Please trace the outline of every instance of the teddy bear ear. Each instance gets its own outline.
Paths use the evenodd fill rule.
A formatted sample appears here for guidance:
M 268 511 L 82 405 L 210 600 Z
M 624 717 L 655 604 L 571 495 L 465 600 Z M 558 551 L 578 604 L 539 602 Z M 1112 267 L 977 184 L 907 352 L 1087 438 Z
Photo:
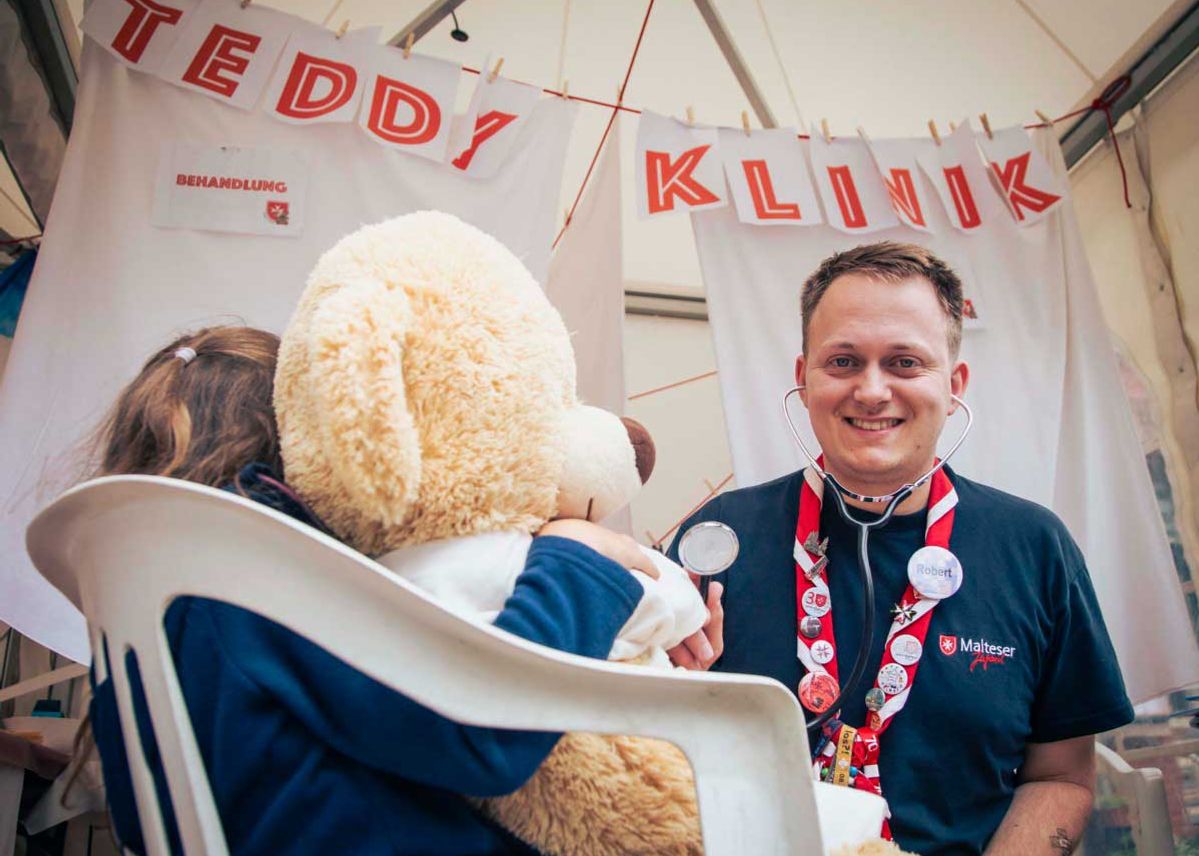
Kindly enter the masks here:
M 403 290 L 373 279 L 363 278 L 343 282 L 336 290 L 322 297 L 312 314 L 307 340 L 311 372 L 309 380 L 323 459 L 356 512 L 386 525 L 403 523 L 418 492 L 421 475 L 420 438 L 408 406 L 403 373 L 403 337 L 411 322 L 411 308 Z

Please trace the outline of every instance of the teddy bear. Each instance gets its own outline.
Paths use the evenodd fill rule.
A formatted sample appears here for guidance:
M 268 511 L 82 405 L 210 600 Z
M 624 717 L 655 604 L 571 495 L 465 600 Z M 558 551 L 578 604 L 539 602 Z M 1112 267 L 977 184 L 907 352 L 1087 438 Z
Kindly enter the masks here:
M 399 569 L 453 610 L 486 620 L 489 609 L 498 610 L 520 567 L 532 533 L 556 516 L 601 520 L 627 503 L 652 467 L 653 444 L 640 426 L 577 401 L 573 350 L 563 322 L 527 269 L 497 240 L 445 213 L 421 212 L 359 229 L 320 258 L 281 341 L 275 388 L 275 406 L 287 479 L 334 534 L 354 548 Z M 645 738 L 568 734 L 525 787 L 507 797 L 480 801 L 480 810 L 546 854 L 702 853 L 691 769 L 683 754 L 671 744 Z M 702 626 L 707 612 L 684 573 L 655 552 L 661 585 L 641 576 L 647 591 L 613 653 L 620 659 L 663 663 L 665 650 Z M 489 561 L 472 563 L 470 550 L 446 557 L 445 546 L 472 540 Z M 480 567 L 490 572 L 467 577 L 451 571 Z M 629 805 L 640 806 L 635 818 L 626 814 Z M 439 560 L 424 561 L 433 549 Z
M 433 594 L 443 606 L 478 621 L 495 617 L 519 573 L 533 533 L 555 516 L 599 521 L 628 503 L 652 469 L 654 452 L 648 433 L 636 423 L 578 402 L 573 351 L 563 322 L 527 269 L 499 241 L 447 214 L 422 211 L 361 229 L 343 239 L 319 259 L 280 344 L 274 402 L 287 480 L 337 537 Z M 473 801 L 481 812 L 545 854 L 684 854 L 703 853 L 691 766 L 673 744 L 647 738 L 567 733 L 528 783 L 510 796 Z M 611 658 L 670 668 L 665 651 L 702 626 L 707 612 L 683 570 L 651 550 L 660 578 L 639 577 L 646 593 L 613 648 Z

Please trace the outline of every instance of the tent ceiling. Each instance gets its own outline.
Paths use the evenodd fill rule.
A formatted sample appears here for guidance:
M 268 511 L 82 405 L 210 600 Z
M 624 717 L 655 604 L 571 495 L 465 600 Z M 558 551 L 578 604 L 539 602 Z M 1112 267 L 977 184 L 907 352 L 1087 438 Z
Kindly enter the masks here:
M 1035 108 L 1057 116 L 1089 101 L 1114 74 L 1121 73 L 1188 9 L 1192 0 L 1004 0 L 911 0 L 883 3 L 872 0 L 760 0 L 806 122 L 827 118 L 834 134 L 851 134 L 860 125 L 874 137 L 924 135 L 930 117 L 942 126 L 986 110 L 994 127 L 1035 120 Z M 450 39 L 448 18 L 421 40 L 419 50 L 479 68 L 488 56 L 505 58 L 504 75 L 554 89 L 566 78 L 573 93 L 611 101 L 622 78 L 646 8 L 646 0 L 468 0 L 458 8 L 459 21 L 471 38 L 464 44 Z M 657 0 L 625 99 L 627 105 L 680 116 L 690 104 L 700 122 L 736 126 L 749 104 L 691 0 Z M 646 284 L 699 288 L 698 267 L 685 217 L 639 223 L 626 198 L 625 277 Z M 715 5 L 781 126 L 799 124 L 754 0 L 717 0 Z M 428 0 L 254 0 L 335 28 L 347 18 L 353 27 L 382 26 L 384 39 L 397 34 L 430 5 Z M 563 205 L 572 201 L 608 117 L 605 109 L 582 105 L 564 181 Z M 623 131 L 625 188 L 631 187 L 632 128 Z M 77 21 L 84 0 L 68 0 Z M 463 86 L 460 96 L 464 107 L 471 87 Z M 569 7 L 569 21 L 563 41 L 563 22 Z

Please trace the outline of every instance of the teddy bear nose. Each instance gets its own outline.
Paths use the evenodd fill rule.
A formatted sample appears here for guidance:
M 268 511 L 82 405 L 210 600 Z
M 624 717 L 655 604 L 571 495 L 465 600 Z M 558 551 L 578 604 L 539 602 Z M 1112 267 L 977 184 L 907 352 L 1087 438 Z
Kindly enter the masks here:
M 653 471 L 656 459 L 656 448 L 652 437 L 646 428 L 639 422 L 629 417 L 620 417 L 625 427 L 635 454 L 636 465 L 642 484 L 646 483 Z

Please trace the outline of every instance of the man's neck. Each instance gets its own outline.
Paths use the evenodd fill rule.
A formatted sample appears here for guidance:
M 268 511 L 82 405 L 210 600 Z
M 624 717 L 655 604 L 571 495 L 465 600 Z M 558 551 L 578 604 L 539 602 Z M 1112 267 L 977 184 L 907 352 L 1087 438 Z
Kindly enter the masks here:
M 886 495 L 895 492 L 904 484 L 910 483 L 910 480 L 902 481 L 889 486 L 860 484 L 843 480 L 837 473 L 830 469 L 830 474 L 834 476 L 843 487 L 858 494 L 874 496 Z M 901 515 L 915 513 L 926 507 L 931 487 L 931 479 L 923 483 L 901 502 L 895 512 Z M 845 503 L 852 507 L 881 514 L 886 508 L 887 502 L 865 502 L 845 495 Z M 913 479 L 921 475 L 917 474 Z

